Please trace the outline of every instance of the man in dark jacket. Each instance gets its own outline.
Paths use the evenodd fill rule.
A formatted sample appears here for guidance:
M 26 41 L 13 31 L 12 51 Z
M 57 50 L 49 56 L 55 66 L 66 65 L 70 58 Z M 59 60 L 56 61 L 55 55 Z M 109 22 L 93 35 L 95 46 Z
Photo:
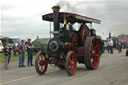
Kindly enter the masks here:
M 29 65 L 34 66 L 32 60 L 33 62 L 33 49 L 34 47 L 31 42 L 31 39 L 28 39 L 28 42 L 26 43 L 28 55 L 28 59 L 27 63 L 28 67 Z

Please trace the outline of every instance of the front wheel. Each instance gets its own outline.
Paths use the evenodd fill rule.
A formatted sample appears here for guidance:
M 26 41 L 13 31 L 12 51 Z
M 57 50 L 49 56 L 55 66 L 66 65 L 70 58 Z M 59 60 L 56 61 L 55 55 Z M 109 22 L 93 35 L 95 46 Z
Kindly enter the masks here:
M 77 60 L 76 55 L 73 51 L 69 51 L 67 54 L 65 62 L 65 68 L 67 72 L 68 75 L 70 76 L 75 74 L 77 66 Z
M 48 66 L 46 58 L 46 53 L 45 53 L 41 51 L 39 52 L 38 53 L 35 60 L 35 68 L 37 73 L 41 75 L 43 75 L 46 71 Z

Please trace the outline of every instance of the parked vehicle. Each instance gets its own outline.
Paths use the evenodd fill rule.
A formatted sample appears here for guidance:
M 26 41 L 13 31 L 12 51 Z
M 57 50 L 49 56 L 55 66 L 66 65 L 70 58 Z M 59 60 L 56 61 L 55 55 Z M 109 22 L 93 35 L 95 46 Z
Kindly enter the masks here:
M 35 40 L 31 43 L 36 47 L 32 50 L 34 50 L 34 52 L 44 51 L 45 53 L 47 50 L 47 49 L 49 38 L 40 38 Z
M 0 41 L 0 52 L 3 52 L 2 48 L 3 50 L 3 44 L 1 40 Z
M 19 38 L 15 38 L 5 37 L 0 37 L 0 39 L 2 42 L 3 43 L 8 42 L 9 49 L 13 49 L 12 48 L 14 44 L 17 46 L 19 42 L 20 44 L 20 39 Z

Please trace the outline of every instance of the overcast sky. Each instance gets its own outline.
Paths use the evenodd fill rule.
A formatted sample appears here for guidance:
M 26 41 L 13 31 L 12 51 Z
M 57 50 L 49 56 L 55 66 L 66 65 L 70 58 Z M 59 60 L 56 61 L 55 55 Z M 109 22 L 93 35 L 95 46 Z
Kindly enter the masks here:
M 68 1 L 64 0 L 2 0 L 1 7 L 1 33 L 0 35 L 5 36 L 15 37 L 24 38 L 36 38 L 37 34 L 40 37 L 49 37 L 49 22 L 43 21 L 41 16 L 50 12 L 52 12 L 51 7 L 56 4 L 61 5 L 61 10 L 59 11 L 64 11 L 76 13 L 101 20 L 101 24 L 93 24 L 93 28 L 96 29 L 97 33 L 98 34 L 105 38 L 107 37 L 109 32 L 111 32 L 113 36 L 116 35 L 123 34 L 121 33 L 128 34 L 128 0 L 85 0 L 66 0 Z

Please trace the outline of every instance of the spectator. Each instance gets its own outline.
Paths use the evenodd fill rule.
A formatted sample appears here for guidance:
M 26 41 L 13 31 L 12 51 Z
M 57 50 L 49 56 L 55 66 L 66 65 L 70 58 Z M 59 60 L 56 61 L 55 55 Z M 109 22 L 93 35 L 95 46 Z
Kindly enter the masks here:
M 8 64 L 9 52 L 8 43 L 5 43 L 4 46 L 3 50 L 4 54 L 5 64 L 4 65 L 4 69 L 8 69 Z
M 105 44 L 104 40 L 102 40 L 103 50 L 103 54 L 105 51 Z
M 9 52 L 8 59 L 8 65 L 10 63 L 11 55 L 11 50 L 13 49 L 9 48 Z
M 34 66 L 33 63 L 33 49 L 34 47 L 31 42 L 31 39 L 28 39 L 28 41 L 26 45 L 27 46 L 28 58 L 27 65 L 30 66 L 28 65 Z
M 107 42 L 104 42 L 104 53 L 107 47 Z
M 25 67 L 24 63 L 25 51 L 25 47 L 24 40 L 21 40 L 21 44 L 19 44 L 17 49 L 19 53 L 19 67 Z
M 118 43 L 118 50 L 120 54 L 122 51 L 122 45 L 120 41 Z
M 113 40 L 111 38 L 109 45 L 110 43 L 110 54 L 113 54 Z

